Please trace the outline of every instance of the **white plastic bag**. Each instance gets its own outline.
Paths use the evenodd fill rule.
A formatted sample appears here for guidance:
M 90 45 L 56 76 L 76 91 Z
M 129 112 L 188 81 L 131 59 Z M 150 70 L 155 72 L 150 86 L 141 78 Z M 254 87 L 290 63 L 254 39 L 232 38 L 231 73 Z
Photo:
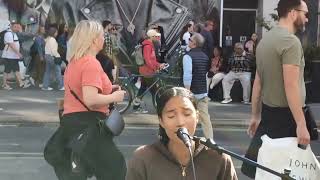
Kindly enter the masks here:
M 291 170 L 290 176 L 298 180 L 320 180 L 320 165 L 318 161 L 314 155 L 311 149 L 310 145 L 308 145 L 306 151 L 298 147 L 297 138 L 293 137 L 273 139 L 270 138 L 266 135 L 261 137 L 263 143 L 260 149 L 259 148 L 258 161 L 257 159 L 258 164 L 262 165 L 283 174 L 285 168 Z M 281 180 L 281 178 L 274 175 L 270 173 L 257 168 L 255 180 Z
M 26 72 L 26 68 L 23 61 L 19 61 L 18 64 L 19 64 L 20 74 L 22 79 L 26 78 L 25 77 Z

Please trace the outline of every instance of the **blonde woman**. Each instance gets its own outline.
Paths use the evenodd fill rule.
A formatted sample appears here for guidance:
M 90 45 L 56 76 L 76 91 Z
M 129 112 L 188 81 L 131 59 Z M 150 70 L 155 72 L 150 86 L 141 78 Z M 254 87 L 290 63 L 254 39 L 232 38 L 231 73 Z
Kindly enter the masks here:
M 109 113 L 109 104 L 115 102 L 119 102 L 123 100 L 125 91 L 119 89 L 115 90 L 100 64 L 96 58 L 96 54 L 103 48 L 104 38 L 104 34 L 102 26 L 98 22 L 85 20 L 79 23 L 76 27 L 73 35 L 68 43 L 68 48 L 67 59 L 69 63 L 66 69 L 64 78 L 65 87 L 64 106 L 63 115 L 61 119 L 60 127 L 49 141 L 45 149 L 45 159 L 54 167 L 56 175 L 59 179 L 78 180 L 84 180 L 91 175 L 95 176 L 97 180 L 122 180 L 125 178 L 126 166 L 125 161 L 123 156 L 114 143 L 112 133 L 98 126 L 98 119 L 104 119 Z M 79 99 L 78 99 L 70 92 L 73 91 Z M 91 110 L 89 112 L 85 106 Z M 76 154 L 78 158 L 74 158 Z

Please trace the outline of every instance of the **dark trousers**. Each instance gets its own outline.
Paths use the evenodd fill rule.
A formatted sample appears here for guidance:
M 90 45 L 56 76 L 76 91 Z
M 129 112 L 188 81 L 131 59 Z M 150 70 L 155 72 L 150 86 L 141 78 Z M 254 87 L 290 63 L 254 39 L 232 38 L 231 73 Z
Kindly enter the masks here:
M 153 78 L 149 78 L 143 77 L 141 79 L 141 86 L 137 94 L 137 97 L 141 98 L 142 95 L 147 89 L 148 88 L 154 83 L 154 79 Z M 156 86 L 153 86 L 150 90 L 150 92 L 154 95 L 156 91 Z
M 254 161 L 257 161 L 258 152 L 262 144 L 261 136 L 265 134 L 272 138 L 296 137 L 297 137 L 296 132 L 296 124 L 292 114 L 289 107 L 278 108 L 268 106 L 264 104 L 262 106 L 261 121 L 253 138 L 252 139 L 248 149 L 246 153 L 245 157 L 250 159 Z M 253 178 L 255 177 L 256 168 L 253 166 L 246 163 L 243 163 L 241 170 L 246 176 Z
M 47 144 L 44 151 L 44 155 L 47 162 L 52 165 L 59 180 L 85 180 L 91 176 L 95 176 L 97 180 L 124 180 L 126 173 L 126 165 L 124 157 L 113 142 L 113 137 L 110 132 L 99 128 L 96 118 L 105 118 L 102 113 L 92 112 L 78 112 L 80 113 L 75 113 L 64 115 L 61 120 L 61 125 L 55 133 L 50 139 Z M 71 154 L 76 154 L 80 161 L 81 171 L 76 173 L 72 171 L 71 158 Z
M 152 78 L 141 77 L 141 86 L 138 91 L 137 96 L 140 100 L 135 99 L 134 103 L 133 104 L 133 108 L 134 110 L 138 109 L 141 105 L 141 100 L 143 96 L 143 95 L 150 86 L 154 83 L 154 79 Z M 153 86 L 150 90 L 150 91 L 153 96 L 156 92 L 156 88 L 157 90 L 156 86 Z
M 35 84 L 38 86 L 40 84 L 42 84 L 45 68 L 45 63 L 44 59 L 42 60 L 41 60 L 39 55 L 35 55 L 37 56 L 32 57 L 32 62 L 29 62 L 33 64 L 29 66 L 32 66 L 30 70 L 31 75 L 34 79 L 35 80 Z

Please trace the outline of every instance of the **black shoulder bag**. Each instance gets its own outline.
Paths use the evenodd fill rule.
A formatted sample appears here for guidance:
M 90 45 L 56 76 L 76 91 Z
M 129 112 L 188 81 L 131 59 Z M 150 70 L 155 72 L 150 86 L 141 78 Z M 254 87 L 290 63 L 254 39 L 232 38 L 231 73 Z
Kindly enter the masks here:
M 110 131 L 114 136 L 119 136 L 122 132 L 124 128 L 125 124 L 124 120 L 122 116 L 118 110 L 114 107 L 111 111 L 109 115 L 106 119 L 100 120 L 99 118 L 99 126 L 105 129 Z M 73 96 L 89 111 L 91 111 L 81 100 L 73 90 L 69 87 L 70 91 Z

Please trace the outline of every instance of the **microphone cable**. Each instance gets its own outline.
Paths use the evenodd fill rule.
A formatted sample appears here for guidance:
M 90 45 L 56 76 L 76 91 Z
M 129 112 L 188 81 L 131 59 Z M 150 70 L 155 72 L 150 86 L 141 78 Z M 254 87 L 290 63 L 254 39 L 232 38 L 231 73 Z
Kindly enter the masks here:
M 194 180 L 197 180 L 195 168 L 194 164 L 193 155 L 191 147 L 188 147 L 189 152 L 192 166 Z
M 191 141 L 192 139 L 189 134 L 187 128 L 179 128 L 176 133 L 178 137 L 185 145 L 189 151 L 189 153 L 191 161 L 193 172 L 193 174 L 194 180 L 197 180 L 196 175 L 196 174 L 193 158 L 192 145 Z

